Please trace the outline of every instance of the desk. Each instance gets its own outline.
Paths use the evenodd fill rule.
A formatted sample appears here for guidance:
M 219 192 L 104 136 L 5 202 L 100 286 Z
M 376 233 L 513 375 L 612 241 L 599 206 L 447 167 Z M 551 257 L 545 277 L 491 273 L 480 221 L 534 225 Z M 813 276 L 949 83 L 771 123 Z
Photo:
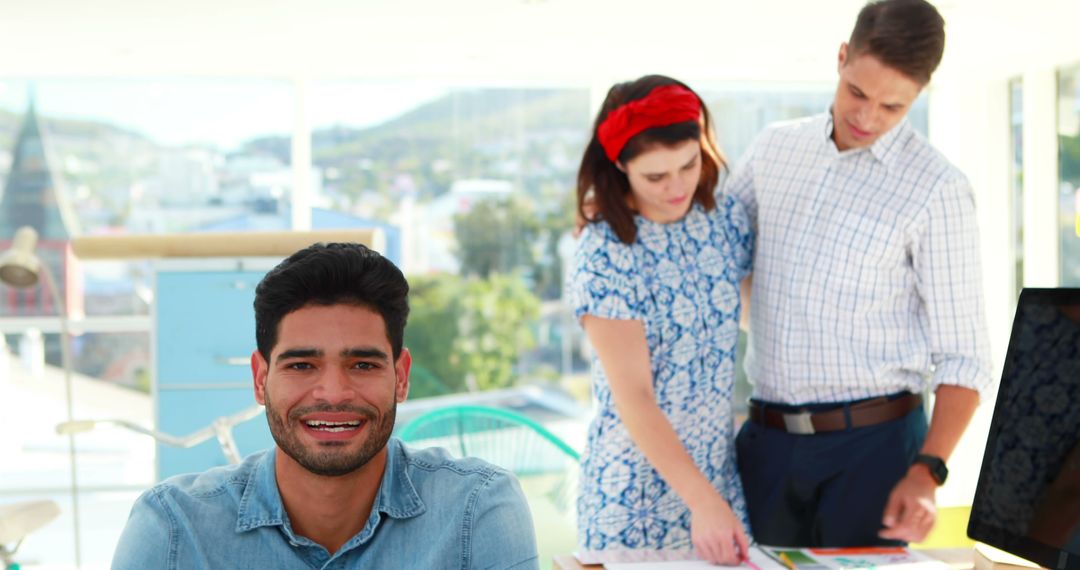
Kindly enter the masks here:
M 950 548 L 948 549 L 933 549 L 919 550 L 921 552 L 945 562 L 954 570 L 971 570 L 973 566 L 973 548 Z M 572 554 L 554 556 L 553 570 L 601 570 L 603 565 L 581 565 Z

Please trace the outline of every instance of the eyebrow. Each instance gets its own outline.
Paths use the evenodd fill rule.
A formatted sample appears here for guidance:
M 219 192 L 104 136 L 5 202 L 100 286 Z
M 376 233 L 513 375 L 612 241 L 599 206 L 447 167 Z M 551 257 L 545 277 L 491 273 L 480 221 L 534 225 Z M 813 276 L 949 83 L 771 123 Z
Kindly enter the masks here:
M 343 357 L 376 359 L 384 362 L 388 360 L 388 356 L 386 352 L 374 347 L 356 347 L 344 349 L 338 354 Z M 283 351 L 275 358 L 279 362 L 284 360 L 321 357 L 326 354 L 323 350 L 314 348 L 294 348 Z
M 695 162 L 701 155 L 700 151 L 696 154 L 680 168 L 685 168 L 689 166 Z M 642 174 L 643 176 L 648 177 L 654 177 L 663 176 L 667 174 L 666 172 L 658 173 L 651 173 L 647 172 Z
M 683 165 L 683 169 L 691 165 L 697 160 L 700 158 L 701 154 L 700 150 L 699 152 L 695 154 L 692 158 Z
M 360 347 L 342 350 L 340 354 L 344 357 L 360 358 L 381 360 L 382 361 L 388 361 L 389 357 L 385 351 L 372 347 Z

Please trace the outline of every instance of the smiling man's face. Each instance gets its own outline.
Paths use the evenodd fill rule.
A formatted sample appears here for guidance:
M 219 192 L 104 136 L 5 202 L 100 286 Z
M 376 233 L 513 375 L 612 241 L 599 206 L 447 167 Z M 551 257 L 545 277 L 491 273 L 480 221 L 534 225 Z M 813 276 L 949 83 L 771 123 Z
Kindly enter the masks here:
M 409 352 L 404 348 L 395 362 L 383 318 L 378 312 L 363 306 L 337 304 L 328 306 L 309 305 L 288 314 L 280 321 L 276 344 L 273 348 L 268 363 L 257 350 L 252 356 L 256 400 L 265 407 L 272 436 L 283 453 L 309 472 L 324 476 L 340 476 L 358 470 L 383 452 L 394 426 L 397 403 L 405 400 L 408 390 Z

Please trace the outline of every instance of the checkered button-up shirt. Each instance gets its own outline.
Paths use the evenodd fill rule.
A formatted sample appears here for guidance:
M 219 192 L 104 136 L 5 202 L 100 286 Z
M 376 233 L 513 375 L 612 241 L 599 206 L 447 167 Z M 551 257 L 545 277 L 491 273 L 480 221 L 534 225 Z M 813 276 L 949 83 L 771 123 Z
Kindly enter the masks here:
M 755 398 L 776 403 L 840 402 L 909 390 L 916 393 L 947 383 L 985 392 L 990 384 L 988 345 L 980 278 L 979 247 L 972 191 L 968 180 L 904 120 L 868 148 L 839 152 L 831 138 L 831 113 L 796 121 L 774 125 L 761 134 L 728 179 L 725 191 L 744 202 L 757 233 L 751 305 L 751 329 L 746 365 Z

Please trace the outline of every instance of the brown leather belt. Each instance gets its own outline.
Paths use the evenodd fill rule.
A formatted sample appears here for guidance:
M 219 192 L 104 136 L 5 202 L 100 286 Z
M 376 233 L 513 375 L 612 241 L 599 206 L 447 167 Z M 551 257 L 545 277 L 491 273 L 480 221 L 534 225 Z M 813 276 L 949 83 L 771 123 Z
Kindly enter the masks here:
M 847 406 L 850 416 L 850 425 L 847 420 L 844 407 L 818 412 L 812 412 L 805 410 L 785 411 L 753 401 L 750 402 L 749 419 L 765 426 L 784 430 L 789 433 L 806 435 L 817 433 L 864 427 L 902 418 L 922 404 L 922 396 L 915 394 L 906 394 L 890 400 L 884 397 L 863 401 Z

